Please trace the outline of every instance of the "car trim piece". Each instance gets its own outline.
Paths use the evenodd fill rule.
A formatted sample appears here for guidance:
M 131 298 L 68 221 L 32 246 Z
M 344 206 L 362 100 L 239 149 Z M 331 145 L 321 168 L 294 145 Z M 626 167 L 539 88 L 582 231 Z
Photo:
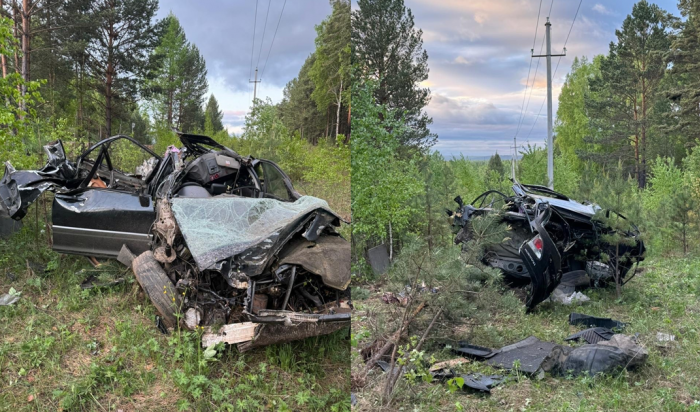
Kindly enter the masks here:
M 55 225 L 51 227 L 53 227 L 54 231 L 62 232 L 64 233 L 72 231 L 77 232 L 82 232 L 86 234 L 102 234 L 107 237 L 118 237 L 127 239 L 132 240 L 150 240 L 152 237 L 152 235 L 144 233 L 114 231 L 82 228 Z

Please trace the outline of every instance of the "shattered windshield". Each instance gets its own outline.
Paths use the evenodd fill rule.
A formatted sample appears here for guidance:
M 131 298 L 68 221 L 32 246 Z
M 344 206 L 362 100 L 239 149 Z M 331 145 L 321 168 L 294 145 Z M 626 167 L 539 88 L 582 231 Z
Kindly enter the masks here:
M 172 209 L 183 236 L 200 270 L 208 269 L 218 261 L 241 253 L 254 246 L 267 250 L 273 248 L 283 229 L 316 209 L 323 209 L 333 213 L 325 200 L 306 195 L 293 202 L 285 202 L 273 199 L 220 196 L 211 198 L 172 198 Z

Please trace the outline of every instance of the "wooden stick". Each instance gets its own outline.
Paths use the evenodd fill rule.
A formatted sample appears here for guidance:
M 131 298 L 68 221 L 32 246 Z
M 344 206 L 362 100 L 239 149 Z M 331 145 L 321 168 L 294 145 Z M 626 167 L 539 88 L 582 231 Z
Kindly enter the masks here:
M 396 383 L 401 375 L 400 371 L 394 374 L 395 362 L 392 358 L 392 366 L 389 374 L 387 378 L 387 383 L 385 388 L 385 392 L 384 396 L 387 401 L 387 406 L 391 403 L 391 396 Z M 435 314 L 426 330 L 424 332 L 415 348 L 412 350 L 419 351 L 427 336 L 432 329 L 437 319 L 442 313 L 442 308 L 440 308 Z M 410 356 L 410 352 L 407 352 L 404 356 L 404 360 L 407 361 Z
M 410 323 L 412 319 L 416 317 L 421 310 L 425 307 L 425 302 L 422 302 L 414 311 L 411 316 L 405 319 L 404 320 L 401 326 L 387 342 L 383 346 L 380 350 L 373 355 L 371 359 L 367 362 L 364 370 L 363 371 L 363 376 L 367 377 L 366 376 L 380 358 L 386 354 L 391 347 L 391 346 L 395 341 L 397 345 L 401 336 Z

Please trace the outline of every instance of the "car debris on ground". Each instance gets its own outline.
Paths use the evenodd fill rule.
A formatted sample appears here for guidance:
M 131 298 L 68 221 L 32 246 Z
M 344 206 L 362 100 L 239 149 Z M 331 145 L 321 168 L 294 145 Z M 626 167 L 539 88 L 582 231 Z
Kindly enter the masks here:
M 490 190 L 480 195 L 470 204 L 465 204 L 459 196 L 454 199 L 459 206 L 456 211 L 446 210 L 456 234 L 454 243 L 467 249 L 471 236 L 471 219 L 490 214 L 497 214 L 509 228 L 509 236 L 504 242 L 487 247 L 482 263 L 502 271 L 507 281 L 513 285 L 530 285 L 525 303 L 528 312 L 544 301 L 563 283 L 566 289 L 558 292 L 554 300 L 565 301 L 586 300 L 586 296 L 581 294 L 573 295 L 577 289 L 593 286 L 603 286 L 616 280 L 614 268 L 619 264 L 620 272 L 618 278 L 621 283 L 629 281 L 636 272 L 631 269 L 644 259 L 645 247 L 637 227 L 631 221 L 629 230 L 625 234 L 629 241 L 619 246 L 606 243 L 603 235 L 613 230 L 594 217 L 602 208 L 593 204 L 580 203 L 543 186 L 527 185 L 514 181 L 512 188 L 514 195 L 509 196 L 496 190 Z M 563 281 L 571 278 L 571 283 Z
M 582 341 L 587 343 L 576 347 L 543 341 L 533 336 L 496 350 L 462 342 L 453 351 L 462 356 L 483 362 L 496 368 L 508 370 L 515 370 L 532 377 L 543 378 L 545 373 L 576 376 L 585 374 L 593 376 L 599 373 L 611 373 L 620 369 L 633 369 L 645 363 L 649 352 L 637 343 L 637 337 L 614 332 L 625 328 L 628 324 L 607 318 L 601 318 L 575 313 L 570 313 L 569 324 L 591 327 L 564 338 L 568 342 L 577 342 Z
M 324 200 L 299 194 L 288 177 L 274 162 L 241 155 L 206 136 L 178 133 L 183 148 L 169 147 L 163 157 L 127 135 L 112 136 L 91 146 L 73 162 L 68 159 L 60 140 L 44 146 L 48 162 L 41 170 L 18 171 L 7 161 L 0 185 L 0 224 L 19 221 L 43 192 L 53 191 L 52 221 L 53 249 L 59 252 L 88 256 L 94 264 L 97 258 L 115 258 L 133 269 L 135 277 L 158 311 L 163 328 L 205 328 L 206 346 L 221 342 L 236 343 L 241 350 L 333 332 L 350 325 L 350 245 L 337 231 L 343 219 L 332 210 Z M 143 161 L 133 174 L 128 172 L 120 154 L 124 144 L 142 155 Z
M 623 330 L 628 325 L 620 321 L 607 318 L 601 318 L 583 314 L 575 313 L 571 313 L 569 316 L 569 324 L 574 325 L 590 327 L 601 327 L 610 329 L 614 329 Z
M 615 334 L 608 339 L 597 340 L 596 343 L 574 347 L 542 341 L 533 336 L 500 349 L 491 351 L 487 355 L 474 358 L 498 369 L 515 370 L 532 377 L 543 377 L 545 373 L 551 373 L 555 375 L 570 375 L 575 376 L 586 374 L 593 376 L 599 373 L 611 373 L 620 369 L 632 369 L 644 363 L 648 357 L 648 353 L 645 349 L 638 345 L 634 337 L 621 334 Z M 457 352 L 469 356 L 468 352 L 456 350 Z
M 676 339 L 675 335 L 670 334 L 661 332 L 657 332 L 656 336 L 656 340 L 659 342 L 672 342 L 676 341 Z
M 594 344 L 606 340 L 610 340 L 615 333 L 610 329 L 602 327 L 594 327 L 576 333 L 565 338 L 564 341 L 577 341 L 582 340 L 590 344 Z
M 22 293 L 17 291 L 12 287 L 7 291 L 9 292 L 2 295 L 0 295 L 0 306 L 10 306 L 19 301 L 21 294 Z

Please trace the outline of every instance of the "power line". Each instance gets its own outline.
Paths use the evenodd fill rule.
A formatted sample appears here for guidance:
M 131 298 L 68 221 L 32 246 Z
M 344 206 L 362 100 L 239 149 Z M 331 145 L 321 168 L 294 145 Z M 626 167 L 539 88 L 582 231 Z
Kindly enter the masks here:
M 564 43 L 563 49 L 565 49 L 568 42 L 569 37 L 571 33 L 578 14 L 583 0 L 580 0 L 578 7 L 573 20 L 571 26 Z M 532 126 L 528 134 L 526 140 L 530 135 L 531 134 L 544 106 L 546 99 L 545 97 L 542 102 L 541 106 L 536 116 Z M 561 60 L 561 55 L 557 62 L 554 72 L 553 77 L 555 77 Z
M 264 63 L 262 72 L 261 76 L 261 80 L 263 78 L 266 66 L 266 64 L 269 59 L 270 53 L 276 37 L 276 34 L 278 30 L 287 0 L 285 0 L 279 17 L 278 21 L 269 50 Z
M 523 115 L 523 121 L 526 114 L 529 107 L 529 106 L 536 81 L 536 77 L 538 70 L 540 62 L 539 58 L 537 63 L 535 73 L 534 73 L 532 86 L 530 86 L 530 92 L 528 96 L 527 104 L 526 104 L 524 109 L 525 115 Z M 542 51 L 544 48 L 545 37 L 543 35 L 543 37 L 539 54 L 542 54 Z M 520 126 L 520 125 L 519 126 L 516 132 L 516 138 L 519 132 Z
M 258 59 L 256 63 L 256 67 L 260 66 L 259 65 L 259 61 L 261 56 L 261 52 L 264 41 L 264 38 L 266 30 L 266 26 L 269 14 L 270 7 L 271 3 L 271 0 L 269 0 L 268 5 L 264 27 L 263 32 L 263 34 L 260 46 L 259 51 Z
M 256 30 L 257 16 L 257 12 L 258 0 L 256 0 L 255 17 L 254 21 L 254 25 L 253 40 L 251 48 L 251 57 L 249 75 L 249 80 L 252 75 L 252 67 L 253 59 L 254 47 Z
M 526 114 L 529 107 L 529 105 L 536 80 L 537 73 L 539 68 L 540 60 L 538 59 L 532 85 L 530 88 L 530 92 L 528 98 L 527 103 L 521 113 L 523 113 L 516 129 L 515 138 L 518 135 Z M 553 6 L 554 0 L 550 1 L 550 7 L 548 13 L 548 17 L 550 17 Z M 545 36 L 544 35 L 541 43 L 540 54 L 541 54 L 544 47 Z M 536 41 L 536 37 L 533 41 L 533 46 L 532 50 L 534 50 L 534 46 Z M 538 15 L 538 25 L 539 23 L 539 13 Z M 526 86 L 526 94 L 527 92 L 527 84 Z
M 516 137 L 518 133 L 522 122 L 523 117 L 523 113 L 527 91 L 529 83 L 529 79 L 531 71 L 532 61 L 533 59 L 531 55 L 528 69 L 528 73 L 526 81 L 526 86 L 524 91 L 523 100 L 521 104 L 521 109 L 518 126 L 517 126 L 515 135 Z M 535 34 L 533 40 L 533 44 L 532 48 L 533 50 L 535 46 L 539 22 L 541 11 L 542 0 L 540 0 L 537 19 Z

